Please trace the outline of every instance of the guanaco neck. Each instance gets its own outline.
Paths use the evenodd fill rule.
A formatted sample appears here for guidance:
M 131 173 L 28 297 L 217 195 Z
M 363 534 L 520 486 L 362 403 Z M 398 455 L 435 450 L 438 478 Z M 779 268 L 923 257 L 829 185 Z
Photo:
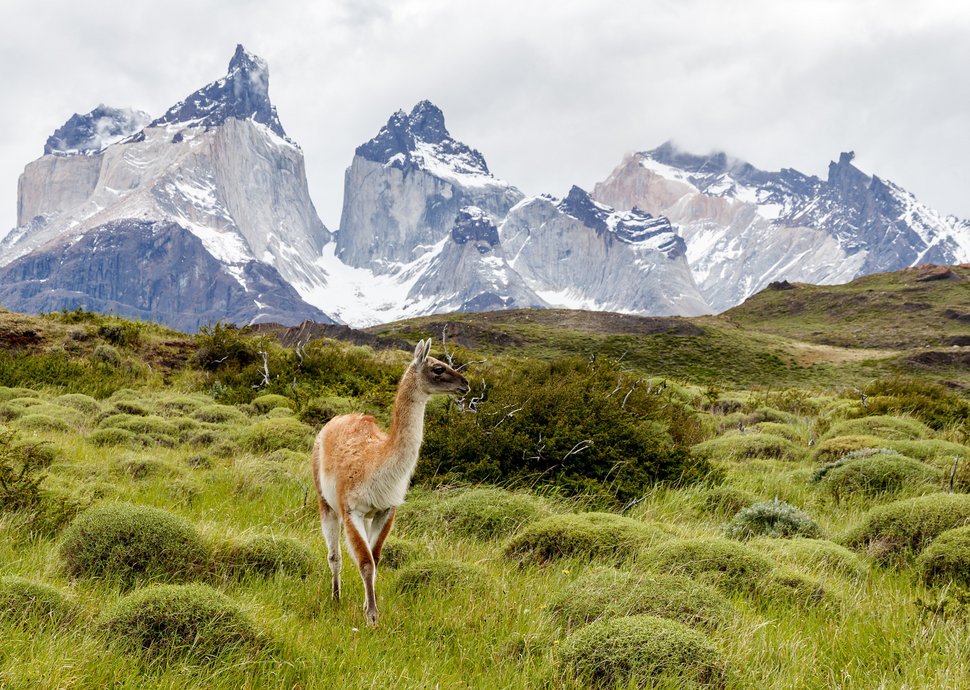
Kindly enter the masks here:
M 386 458 L 392 461 L 399 461 L 402 465 L 402 469 L 413 470 L 417 460 L 423 436 L 424 414 L 429 396 L 418 388 L 417 372 L 410 365 L 402 377 L 396 394 L 392 412 L 392 420 L 388 434 Z

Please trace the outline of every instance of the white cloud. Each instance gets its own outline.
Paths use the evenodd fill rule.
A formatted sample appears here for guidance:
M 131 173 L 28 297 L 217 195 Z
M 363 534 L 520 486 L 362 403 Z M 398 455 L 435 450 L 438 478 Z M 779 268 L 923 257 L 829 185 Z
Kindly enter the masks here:
M 963 86 L 970 57 L 970 6 L 951 2 L 857 1 L 724 2 L 712 0 L 547 2 L 500 0 L 484 3 L 425 0 L 266 3 L 232 0 L 154 3 L 9 0 L 0 9 L 0 59 L 7 68 L 0 112 L 0 230 L 14 224 L 17 177 L 25 164 L 39 155 L 46 137 L 74 112 L 86 112 L 101 102 L 144 109 L 155 115 L 203 84 L 222 75 L 237 41 L 269 60 L 272 95 L 285 129 L 305 150 L 312 195 L 327 225 L 338 226 L 344 172 L 356 146 L 371 137 L 393 111 L 427 97 L 443 108 L 452 134 L 482 151 L 494 172 L 530 193 L 564 193 L 573 182 L 588 187 L 606 176 L 626 151 L 650 148 L 669 138 L 696 150 L 723 149 L 762 168 L 794 167 L 821 175 L 841 150 L 855 149 L 859 166 L 903 185 L 942 211 L 970 218 L 970 92 Z

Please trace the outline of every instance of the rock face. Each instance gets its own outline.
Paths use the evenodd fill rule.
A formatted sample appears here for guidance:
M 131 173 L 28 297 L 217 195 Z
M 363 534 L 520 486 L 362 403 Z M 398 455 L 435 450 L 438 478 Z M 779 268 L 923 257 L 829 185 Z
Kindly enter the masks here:
M 176 223 L 129 220 L 111 221 L 83 234 L 77 240 L 58 241 L 0 268 L 0 304 L 19 312 L 43 312 L 79 308 L 137 319 L 163 322 L 179 330 L 194 331 L 204 324 L 222 321 L 237 323 L 276 322 L 292 325 L 307 319 L 332 323 L 324 313 L 306 305 L 273 267 L 254 260 L 233 268 L 216 260 L 197 236 Z
M 548 196 L 527 199 L 514 207 L 500 228 L 500 238 L 506 252 L 513 257 L 511 266 L 540 297 L 553 306 L 652 315 L 698 315 L 711 311 L 694 284 L 686 258 L 684 240 L 677 235 L 666 218 L 652 216 L 635 208 L 627 212 L 620 212 L 592 200 L 588 193 L 574 186 L 562 201 Z
M 133 135 L 130 130 L 145 118 L 116 115 L 125 112 L 102 107 L 85 117 L 75 116 L 49 139 L 45 155 L 27 166 L 19 182 L 18 226 L 0 242 L 0 265 L 40 251 L 58 251 L 65 242 L 77 240 L 118 220 L 175 223 L 196 237 L 206 252 L 230 275 L 239 277 L 239 289 L 231 293 L 241 299 L 249 299 L 250 290 L 242 276 L 255 271 L 279 276 L 306 297 L 324 285 L 324 276 L 315 261 L 332 235 L 319 219 L 308 194 L 302 151 L 286 136 L 268 96 L 268 71 L 265 62 L 238 46 L 225 77 L 197 91 Z M 288 296 L 284 303 L 295 310 L 287 316 L 281 304 L 264 303 L 267 309 L 289 322 L 299 322 L 309 313 L 321 314 L 319 310 Z M 250 313 L 250 305 L 229 306 L 226 315 Z M 160 321 L 182 323 L 183 317 L 156 312 Z M 90 132 L 112 132 L 110 139 Z M 112 234 L 124 226 L 110 225 Z M 279 294 L 269 290 L 267 300 Z
M 656 149 L 628 156 L 605 181 L 595 186 L 593 197 L 622 209 L 637 207 L 668 217 L 686 242 L 688 262 L 701 293 L 717 312 L 735 305 L 772 282 L 784 280 L 827 284 L 845 282 L 867 273 L 895 270 L 920 263 L 958 263 L 970 260 L 970 236 L 956 219 L 945 218 L 893 183 L 865 174 L 852 165 L 853 154 L 845 153 L 830 165 L 827 180 L 788 169 L 769 173 L 720 153 L 702 157 L 687 153 L 668 143 Z

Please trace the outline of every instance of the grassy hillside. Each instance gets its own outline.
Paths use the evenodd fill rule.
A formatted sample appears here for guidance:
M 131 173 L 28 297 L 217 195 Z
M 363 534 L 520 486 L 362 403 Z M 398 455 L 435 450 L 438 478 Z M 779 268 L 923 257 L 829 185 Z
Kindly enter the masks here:
M 960 370 L 906 364 L 925 349 L 908 343 L 842 348 L 782 327 L 779 316 L 761 331 L 734 315 L 688 320 L 549 311 L 432 317 L 375 329 L 371 336 L 436 337 L 434 354 L 465 364 L 474 390 L 468 400 L 432 402 L 415 485 L 400 512 L 377 582 L 381 627 L 366 628 L 362 587 L 350 558 L 343 559 L 344 601 L 333 603 L 308 469 L 308 448 L 314 432 L 332 415 L 359 409 L 384 420 L 408 356 L 402 344 L 335 332 L 367 346 L 264 328 L 253 334 L 219 326 L 192 338 L 153 326 L 82 313 L 27 317 L 0 312 L 0 656 L 0 687 L 373 687 L 524 688 L 653 687 L 783 688 L 968 687 L 970 637 L 970 406 Z

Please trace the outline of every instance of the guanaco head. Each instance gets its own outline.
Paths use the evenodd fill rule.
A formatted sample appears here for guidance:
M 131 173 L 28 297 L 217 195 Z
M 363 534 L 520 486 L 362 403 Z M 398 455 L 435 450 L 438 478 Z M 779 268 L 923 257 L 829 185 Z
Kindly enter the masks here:
M 429 356 L 432 341 L 430 338 L 417 344 L 411 366 L 417 374 L 417 381 L 422 391 L 427 394 L 456 393 L 463 395 L 469 391 L 468 381 L 454 369 L 442 361 Z

